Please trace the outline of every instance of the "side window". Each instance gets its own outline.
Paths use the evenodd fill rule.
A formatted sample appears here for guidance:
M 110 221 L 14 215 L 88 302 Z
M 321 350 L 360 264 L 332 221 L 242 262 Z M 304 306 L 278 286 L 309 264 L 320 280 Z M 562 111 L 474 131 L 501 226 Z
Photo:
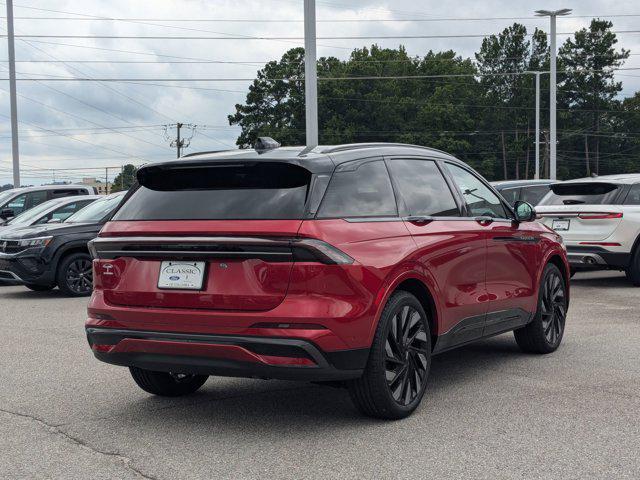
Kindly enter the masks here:
M 27 194 L 26 203 L 25 209 L 29 209 L 34 207 L 46 201 L 47 199 L 47 191 L 36 191 Z
M 456 184 L 462 193 L 472 216 L 489 216 L 495 218 L 508 218 L 507 213 L 503 206 L 499 197 L 492 192 L 480 179 L 468 171 L 456 165 L 451 164 L 447 164 Z
M 391 172 L 400 194 L 403 198 L 410 215 L 437 216 L 460 216 L 460 212 L 452 194 L 442 174 L 434 161 L 413 159 L 394 159 L 389 162 Z
M 631 187 L 631 188 L 627 196 L 625 201 L 625 205 L 640 205 L 640 184 L 636 184 Z
M 500 190 L 500 193 L 509 204 L 512 205 L 516 202 L 515 201 L 519 199 L 520 188 L 508 188 L 506 189 Z
M 26 193 L 17 196 L 8 202 L 5 208 L 13 210 L 15 216 L 21 213 L 26 209 L 27 194 Z
M 377 216 L 397 216 L 397 208 L 393 190 L 386 166 L 382 160 L 378 160 L 359 165 L 354 171 L 340 171 L 333 174 L 318 213 L 318 218 L 372 217 Z
M 535 206 L 539 203 L 546 194 L 549 193 L 550 189 L 548 185 L 537 185 L 523 188 L 522 200 L 526 201 Z
M 54 211 L 51 215 L 51 219 L 59 219 L 60 221 L 64 221 L 74 213 L 84 206 L 86 205 L 86 203 L 82 204 L 79 202 L 69 204 Z

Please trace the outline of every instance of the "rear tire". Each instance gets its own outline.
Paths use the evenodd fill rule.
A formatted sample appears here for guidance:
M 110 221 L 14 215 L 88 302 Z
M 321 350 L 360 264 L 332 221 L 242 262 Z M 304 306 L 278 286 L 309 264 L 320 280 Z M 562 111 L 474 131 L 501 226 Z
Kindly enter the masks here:
M 24 284 L 25 287 L 33 291 L 41 292 L 44 291 L 48 291 L 52 290 L 55 286 L 56 285 L 48 285 L 28 284 Z
M 361 378 L 353 380 L 348 383 L 349 392 L 352 400 L 361 413 L 371 417 L 394 420 L 404 418 L 410 415 L 420 403 L 424 394 L 431 361 L 431 338 L 427 316 L 422 306 L 415 296 L 405 291 L 397 291 L 388 301 L 382 313 L 374 338 L 366 368 Z
M 533 320 L 524 327 L 514 331 L 515 340 L 522 350 L 529 353 L 547 354 L 557 350 L 562 340 L 565 325 L 567 309 L 567 297 L 565 279 L 556 265 L 550 263 L 546 265 L 543 273 L 539 290 L 538 308 Z
M 635 286 L 638 287 L 640 286 L 640 247 L 636 247 L 634 252 L 632 256 L 631 262 L 629 266 L 625 271 L 627 279 Z
M 173 397 L 181 396 L 190 394 L 198 390 L 208 379 L 208 375 L 182 374 L 176 374 L 146 370 L 135 367 L 130 367 L 130 372 L 134 380 L 139 387 L 145 391 L 155 395 Z
M 87 253 L 79 252 L 67 256 L 62 259 L 58 266 L 56 277 L 59 289 L 67 296 L 78 297 L 89 296 L 92 292 L 92 257 Z

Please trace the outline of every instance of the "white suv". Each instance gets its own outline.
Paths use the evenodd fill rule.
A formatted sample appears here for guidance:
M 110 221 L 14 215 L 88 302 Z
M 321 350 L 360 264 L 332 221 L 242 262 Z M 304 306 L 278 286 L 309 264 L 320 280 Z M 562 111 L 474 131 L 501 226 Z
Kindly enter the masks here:
M 640 286 L 640 189 L 640 174 L 624 174 L 572 180 L 550 186 L 551 191 L 544 197 L 536 208 L 540 221 L 562 235 L 567 248 L 569 261 L 573 271 L 613 269 L 625 271 L 629 280 L 636 286 Z

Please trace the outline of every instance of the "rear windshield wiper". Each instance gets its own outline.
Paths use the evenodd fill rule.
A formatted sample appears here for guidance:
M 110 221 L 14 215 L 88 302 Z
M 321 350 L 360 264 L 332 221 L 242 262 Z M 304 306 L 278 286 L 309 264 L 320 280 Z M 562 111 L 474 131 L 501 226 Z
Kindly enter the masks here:
M 572 205 L 585 204 L 585 202 L 580 200 L 570 199 L 566 199 L 568 200 L 563 200 L 563 204 L 566 205 Z

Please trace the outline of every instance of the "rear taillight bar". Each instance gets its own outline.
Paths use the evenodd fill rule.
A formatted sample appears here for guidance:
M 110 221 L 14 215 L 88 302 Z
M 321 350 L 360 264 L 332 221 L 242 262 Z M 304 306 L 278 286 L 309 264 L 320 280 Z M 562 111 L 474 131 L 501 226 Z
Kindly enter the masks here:
M 327 264 L 350 264 L 354 262 L 353 258 L 331 245 L 321 240 L 306 238 L 269 238 L 247 237 L 102 237 L 89 241 L 89 250 L 94 259 L 114 259 L 123 257 L 167 259 L 186 259 L 190 260 L 211 258 L 242 259 L 254 258 L 272 262 L 285 262 L 298 261 L 317 262 Z
M 579 213 L 578 217 L 585 220 L 611 219 L 617 219 L 623 217 L 623 213 L 619 212 L 608 212 L 598 213 L 594 212 L 592 213 Z

